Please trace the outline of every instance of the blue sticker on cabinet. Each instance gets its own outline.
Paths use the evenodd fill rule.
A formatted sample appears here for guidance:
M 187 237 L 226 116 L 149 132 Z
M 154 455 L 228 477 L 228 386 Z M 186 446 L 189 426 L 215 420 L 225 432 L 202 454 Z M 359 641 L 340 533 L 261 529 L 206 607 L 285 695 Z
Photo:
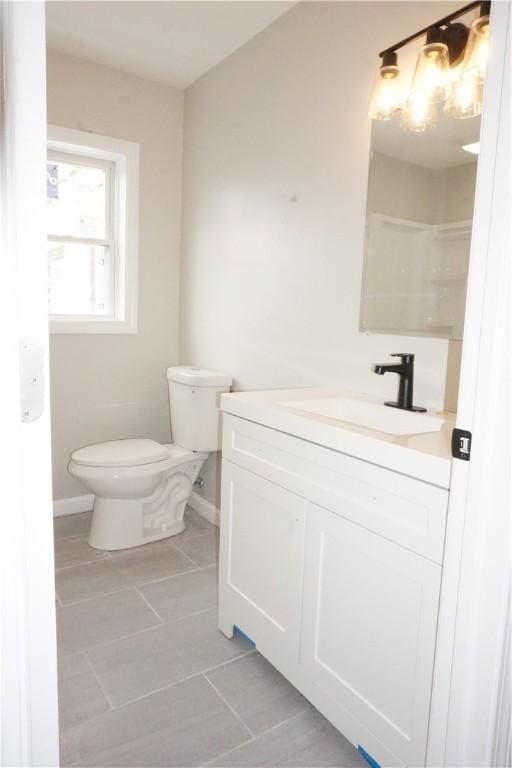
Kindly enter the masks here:
M 372 768 L 381 768 L 380 764 L 360 745 L 358 745 L 357 750 L 366 761 Z

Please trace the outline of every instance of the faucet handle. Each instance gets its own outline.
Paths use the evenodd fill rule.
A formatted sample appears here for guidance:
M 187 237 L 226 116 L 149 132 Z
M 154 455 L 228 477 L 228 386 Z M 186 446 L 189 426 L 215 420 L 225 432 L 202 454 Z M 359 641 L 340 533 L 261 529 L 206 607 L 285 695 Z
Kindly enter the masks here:
M 414 361 L 415 355 L 411 353 L 390 353 L 390 356 L 395 357 L 397 357 L 401 359 L 402 363 L 406 364 L 410 364 L 414 363 Z

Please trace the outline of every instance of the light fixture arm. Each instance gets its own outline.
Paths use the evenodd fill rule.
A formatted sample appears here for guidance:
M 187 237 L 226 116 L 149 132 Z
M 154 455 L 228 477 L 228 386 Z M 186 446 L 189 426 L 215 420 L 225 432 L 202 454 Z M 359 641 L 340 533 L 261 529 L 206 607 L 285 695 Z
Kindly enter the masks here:
M 396 51 L 402 48 L 410 42 L 427 34 L 432 29 L 448 25 L 452 21 L 460 17 L 475 8 L 480 6 L 480 15 L 488 15 L 490 12 L 491 2 L 488 0 L 474 0 L 474 1 L 422 29 L 390 46 L 378 54 L 383 59 L 383 66 L 387 64 L 392 54 L 394 54 L 396 64 Z

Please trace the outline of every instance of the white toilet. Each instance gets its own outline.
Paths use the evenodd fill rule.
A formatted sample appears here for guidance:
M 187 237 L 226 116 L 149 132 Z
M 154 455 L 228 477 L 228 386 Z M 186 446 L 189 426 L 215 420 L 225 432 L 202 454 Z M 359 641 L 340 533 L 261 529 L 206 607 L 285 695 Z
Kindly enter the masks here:
M 229 376 L 195 367 L 180 366 L 167 369 L 173 443 L 164 446 L 150 439 L 125 439 L 91 445 L 73 452 L 68 467 L 70 474 L 79 480 L 95 497 L 94 507 L 89 543 L 92 547 L 103 550 L 117 550 L 137 546 L 180 533 L 185 528 L 183 514 L 195 480 L 209 452 L 220 450 L 219 402 L 221 393 L 229 391 L 232 381 Z

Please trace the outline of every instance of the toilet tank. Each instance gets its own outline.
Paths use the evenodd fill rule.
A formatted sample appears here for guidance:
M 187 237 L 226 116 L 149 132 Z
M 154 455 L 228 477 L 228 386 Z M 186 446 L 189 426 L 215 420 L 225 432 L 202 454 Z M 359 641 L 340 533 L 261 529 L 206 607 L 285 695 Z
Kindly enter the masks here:
M 178 366 L 167 369 L 167 374 L 170 406 L 172 439 L 175 444 L 193 451 L 216 451 L 221 449 L 220 413 L 219 408 L 221 394 L 229 391 L 233 379 L 228 375 L 191 366 Z

